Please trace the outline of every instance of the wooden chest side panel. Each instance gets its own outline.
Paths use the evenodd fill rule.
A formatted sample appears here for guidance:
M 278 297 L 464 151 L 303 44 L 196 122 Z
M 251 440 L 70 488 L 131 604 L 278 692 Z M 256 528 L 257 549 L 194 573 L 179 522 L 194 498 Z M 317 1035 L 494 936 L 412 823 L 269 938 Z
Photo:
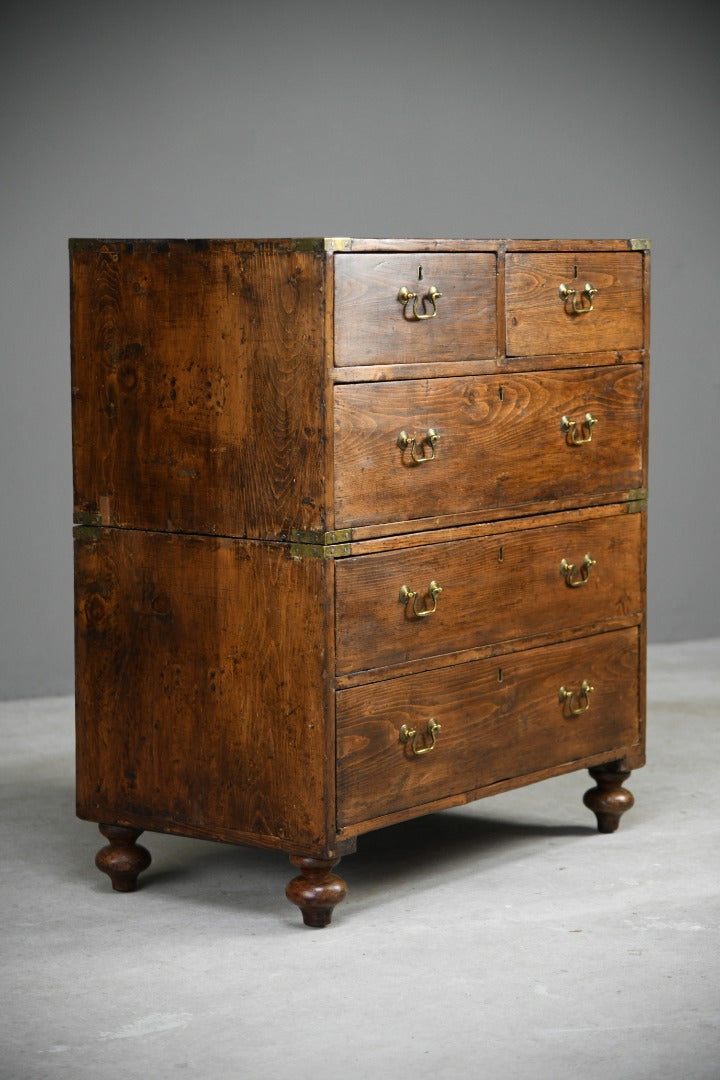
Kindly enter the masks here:
M 135 241 L 71 245 L 74 480 L 76 513 L 101 515 L 102 524 L 235 536 L 283 538 L 294 528 L 324 528 L 324 478 L 322 444 L 324 259 L 320 254 L 260 247 L 247 250 L 233 242 Z
M 141 821 L 147 827 L 227 839 L 253 838 L 264 845 L 319 850 L 326 844 L 325 806 L 332 797 L 333 774 L 325 767 L 326 756 L 323 685 L 326 563 L 319 559 L 291 560 L 279 545 L 108 529 L 96 540 L 76 539 L 77 785 L 79 815 L 96 821 Z

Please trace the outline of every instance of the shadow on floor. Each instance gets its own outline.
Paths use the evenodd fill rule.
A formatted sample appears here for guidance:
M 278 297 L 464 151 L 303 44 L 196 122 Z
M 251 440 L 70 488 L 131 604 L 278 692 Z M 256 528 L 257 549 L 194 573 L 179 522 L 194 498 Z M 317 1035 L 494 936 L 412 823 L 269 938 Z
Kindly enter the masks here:
M 477 805 L 442 811 L 360 836 L 357 854 L 345 856 L 338 872 L 348 881 L 354 905 L 376 903 L 379 889 L 394 895 L 410 889 L 433 873 L 448 877 L 477 874 L 479 865 L 519 858 L 543 841 L 592 834 L 593 827 L 562 824 L 556 826 L 517 819 L 508 820 L 478 812 Z M 266 913 L 270 910 L 288 911 L 282 889 L 294 872 L 285 856 L 277 852 L 147 832 L 140 841 L 149 849 L 154 862 L 141 878 L 143 893 L 163 886 L 174 899 Z M 64 882 L 86 881 L 93 892 L 108 892 L 110 883 L 94 868 L 94 855 L 105 842 L 94 823 L 78 821 L 74 812 L 74 788 L 65 780 L 44 778 L 40 783 L 28 779 L 7 792 L 16 811 L 5 823 L 6 837 L 24 853 L 25 866 L 35 857 L 42 863 L 42 873 Z

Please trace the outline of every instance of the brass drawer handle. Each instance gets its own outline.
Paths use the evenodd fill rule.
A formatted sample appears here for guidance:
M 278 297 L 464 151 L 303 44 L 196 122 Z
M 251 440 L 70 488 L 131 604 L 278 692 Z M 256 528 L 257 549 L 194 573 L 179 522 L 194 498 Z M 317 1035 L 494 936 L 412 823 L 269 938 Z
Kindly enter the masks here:
M 409 728 L 407 724 L 402 725 L 399 732 L 399 739 L 401 743 L 411 742 L 411 748 L 413 755 L 420 756 L 431 752 L 436 747 L 437 733 L 441 730 L 441 726 L 434 718 L 430 718 L 427 723 L 425 734 L 430 737 L 431 741 L 430 745 L 419 745 L 422 741 L 422 737 L 419 731 L 414 728 Z
M 433 602 L 433 607 L 419 610 L 418 607 L 419 593 L 410 589 L 405 585 L 402 586 L 400 592 L 400 601 L 406 605 L 412 600 L 412 610 L 415 617 L 420 618 L 424 618 L 434 614 L 437 609 L 437 599 L 439 594 L 443 591 L 436 581 L 432 580 L 429 585 L 428 592 Z
M 590 706 L 590 695 L 595 689 L 587 680 L 583 680 L 577 698 L 577 705 L 575 702 L 576 692 L 568 690 L 563 686 L 560 687 L 559 694 L 559 703 L 563 705 L 568 702 L 569 710 L 571 715 L 577 716 L 589 710 Z
M 560 567 L 561 573 L 565 579 L 566 585 L 571 588 L 576 588 L 582 586 L 588 581 L 591 569 L 597 563 L 589 554 L 585 554 L 580 572 L 580 578 L 576 577 L 576 566 L 564 558 L 561 560 Z
M 409 291 L 405 286 L 400 289 L 397 298 L 403 305 L 403 313 L 405 318 L 409 321 L 418 321 L 431 319 L 436 317 L 438 313 L 437 302 L 442 296 L 442 295 L 435 286 L 431 286 L 426 294 L 422 296 L 421 300 L 422 306 L 422 313 L 419 312 L 418 305 L 419 293 Z M 433 309 L 431 313 L 427 313 L 427 300 L 430 300 Z M 412 298 L 412 313 L 408 315 L 407 305 Z
M 590 412 L 586 412 L 579 429 L 583 432 L 588 434 L 579 435 L 577 422 L 564 415 L 561 419 L 561 427 L 563 431 L 567 433 L 569 445 L 582 445 L 592 442 L 593 428 L 598 421 L 594 418 Z
M 593 311 L 594 303 L 594 295 L 598 294 L 598 289 L 594 288 L 588 281 L 579 295 L 579 304 L 577 290 L 570 288 L 564 284 L 560 284 L 559 289 L 559 295 L 566 309 L 568 300 L 571 300 L 573 314 L 578 315 L 588 314 Z M 584 302 L 588 300 L 589 306 Z
M 415 435 L 410 436 L 404 430 L 399 433 L 397 440 L 397 444 L 403 452 L 409 448 L 411 459 L 415 464 L 422 464 L 435 460 L 435 454 L 436 446 L 440 436 L 433 428 L 429 428 L 424 437 L 418 442 Z M 419 456 L 417 453 L 418 448 L 422 448 L 424 444 L 430 446 L 430 454 L 426 456 L 423 451 Z

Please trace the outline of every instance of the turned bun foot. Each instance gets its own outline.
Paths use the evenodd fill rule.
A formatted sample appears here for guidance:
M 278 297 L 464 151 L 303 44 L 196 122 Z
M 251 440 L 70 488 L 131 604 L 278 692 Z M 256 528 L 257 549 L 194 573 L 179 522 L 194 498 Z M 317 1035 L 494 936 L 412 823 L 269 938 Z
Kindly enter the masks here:
M 116 825 L 100 824 L 100 832 L 111 842 L 97 853 L 95 861 L 97 868 L 109 875 L 114 891 L 131 892 L 136 890 L 138 875 L 151 864 L 151 856 L 145 848 L 135 843 L 143 830 L 134 829 Z
M 290 856 L 291 863 L 300 870 L 300 874 L 289 882 L 286 888 L 286 897 L 300 908 L 305 925 L 316 928 L 321 928 L 330 924 L 334 907 L 345 898 L 348 889 L 344 880 L 331 872 L 332 868 L 339 863 L 339 859 L 325 859 Z
M 589 768 L 590 775 L 595 781 L 597 786 L 587 791 L 584 796 L 584 804 L 596 815 L 599 832 L 610 833 L 617 830 L 622 814 L 633 806 L 635 800 L 632 794 L 621 785 L 630 775 L 630 771 L 622 769 L 611 764 Z

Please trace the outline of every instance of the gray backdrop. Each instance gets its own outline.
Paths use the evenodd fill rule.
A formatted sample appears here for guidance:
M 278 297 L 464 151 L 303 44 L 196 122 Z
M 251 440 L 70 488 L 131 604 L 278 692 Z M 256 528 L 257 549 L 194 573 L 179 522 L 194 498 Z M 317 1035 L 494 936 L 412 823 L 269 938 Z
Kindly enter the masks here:
M 1 187 L 0 274 L 0 698 L 66 692 L 72 689 L 71 482 L 67 236 L 371 236 L 650 237 L 653 242 L 653 345 L 649 589 L 651 640 L 670 640 L 720 635 L 720 589 L 714 563 L 720 529 L 718 307 L 719 39 L 716 3 L 484 2 L 409 0 L 405 3 L 266 2 L 69 2 L 15 4 L 0 30 Z

